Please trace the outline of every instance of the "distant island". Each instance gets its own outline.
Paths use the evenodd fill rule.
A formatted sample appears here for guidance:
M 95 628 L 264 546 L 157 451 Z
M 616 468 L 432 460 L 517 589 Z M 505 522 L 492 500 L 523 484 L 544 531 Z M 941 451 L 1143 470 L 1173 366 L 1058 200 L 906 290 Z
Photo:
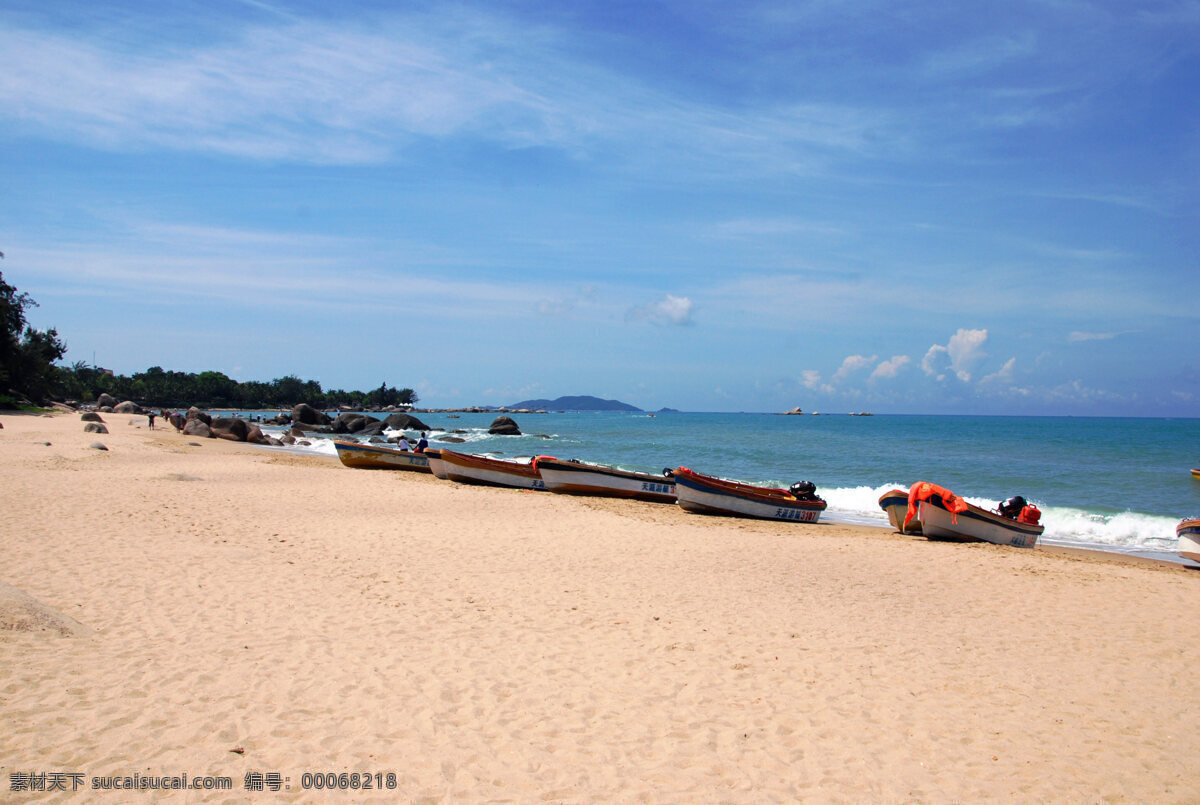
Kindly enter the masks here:
M 615 400 L 606 400 L 586 395 L 584 396 L 563 396 L 554 400 L 542 399 L 527 400 L 512 404 L 504 407 L 511 409 L 554 410 L 569 411 L 616 411 L 639 412 L 643 409 Z

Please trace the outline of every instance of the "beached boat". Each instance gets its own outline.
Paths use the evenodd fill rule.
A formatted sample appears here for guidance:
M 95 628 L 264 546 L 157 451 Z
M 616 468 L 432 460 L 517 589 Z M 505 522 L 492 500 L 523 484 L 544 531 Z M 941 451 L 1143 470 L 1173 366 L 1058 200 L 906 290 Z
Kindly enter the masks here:
M 816 523 L 827 503 L 812 493 L 815 489 L 810 482 L 793 486 L 801 494 L 794 494 L 787 489 L 755 486 L 696 473 L 685 467 L 680 467 L 675 472 L 677 504 L 686 511 L 698 513 L 717 514 L 799 522 Z
M 1178 552 L 1183 557 L 1200 563 L 1200 517 L 1182 520 L 1175 529 L 1179 540 Z
M 441 450 L 437 448 L 428 448 L 423 452 L 427 458 L 429 467 L 432 474 L 436 477 L 442 479 L 448 479 L 445 468 L 441 455 Z
M 915 518 L 905 525 L 905 521 L 908 508 L 908 491 L 901 489 L 892 489 L 882 495 L 879 499 L 879 504 L 888 517 L 890 524 L 899 532 L 909 534 L 921 534 L 921 526 L 919 521 Z
M 457 482 L 514 487 L 528 489 L 545 490 L 546 486 L 540 475 L 537 464 L 538 459 L 525 463 L 469 454 L 457 453 L 443 448 L 440 459 L 447 478 Z
M 905 525 L 910 525 L 914 520 L 919 521 L 923 535 L 931 539 L 962 541 L 980 541 L 1017 547 L 1032 548 L 1045 530 L 1039 522 L 1041 512 L 1021 498 L 1019 511 L 1012 512 L 1012 516 L 986 510 L 969 503 L 949 490 L 926 482 L 917 482 L 910 488 Z
M 423 472 L 430 472 L 427 457 L 423 454 L 375 445 L 349 441 L 335 440 L 334 443 L 338 457 L 345 466 L 360 469 L 372 469 L 405 470 Z
M 537 461 L 542 480 L 550 491 L 575 494 L 626 497 L 658 502 L 674 503 L 676 499 L 676 485 L 668 470 L 662 475 L 623 470 L 614 467 L 584 463 L 577 460 L 562 460 L 541 456 Z

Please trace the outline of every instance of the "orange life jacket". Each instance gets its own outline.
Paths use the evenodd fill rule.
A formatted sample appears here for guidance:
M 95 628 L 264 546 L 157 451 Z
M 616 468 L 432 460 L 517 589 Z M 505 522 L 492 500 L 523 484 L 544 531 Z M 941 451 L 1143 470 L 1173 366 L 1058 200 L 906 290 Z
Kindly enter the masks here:
M 1018 516 L 1018 521 L 1026 524 L 1037 525 L 1040 521 L 1041 511 L 1035 506 L 1029 503 L 1022 510 Z
M 911 521 L 917 514 L 918 503 L 934 496 L 940 497 L 946 509 L 951 512 L 953 521 L 957 523 L 956 514 L 966 510 L 968 505 L 963 499 L 947 489 L 927 482 L 915 482 L 910 489 L 908 497 L 908 507 L 903 527 L 907 529 Z

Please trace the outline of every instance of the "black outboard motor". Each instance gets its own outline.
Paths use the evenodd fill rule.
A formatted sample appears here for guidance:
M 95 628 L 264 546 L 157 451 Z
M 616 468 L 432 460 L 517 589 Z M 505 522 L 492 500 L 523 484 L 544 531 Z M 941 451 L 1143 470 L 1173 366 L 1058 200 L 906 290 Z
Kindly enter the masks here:
M 664 468 L 662 472 L 663 476 L 669 478 L 674 477 L 674 471 L 670 468 Z
M 1016 519 L 1021 512 L 1026 507 L 1027 501 L 1020 495 L 1010 498 L 999 505 L 999 513 L 1003 516 L 1010 519 Z
M 817 500 L 815 484 L 809 481 L 802 481 L 793 484 L 789 487 L 789 491 L 797 500 Z

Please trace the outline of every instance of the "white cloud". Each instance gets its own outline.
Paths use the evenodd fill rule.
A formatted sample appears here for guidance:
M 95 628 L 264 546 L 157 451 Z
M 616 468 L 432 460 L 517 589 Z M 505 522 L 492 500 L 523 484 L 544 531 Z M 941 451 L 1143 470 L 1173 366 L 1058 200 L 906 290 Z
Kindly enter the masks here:
M 1104 333 L 1092 332 L 1074 331 L 1068 334 L 1068 341 L 1074 343 L 1101 340 L 1112 340 L 1122 333 Z
M 898 355 L 880 363 L 871 374 L 869 379 L 874 380 L 884 378 L 892 378 L 896 377 L 900 370 L 911 362 L 911 358 L 906 355 Z
M 656 325 L 665 325 L 684 326 L 693 324 L 691 317 L 694 307 L 693 303 L 689 298 L 666 294 L 664 298 L 656 302 L 632 308 L 627 315 L 627 319 L 634 320 L 647 321 Z
M 832 378 L 832 383 L 840 383 L 847 379 L 851 374 L 864 368 L 875 362 L 878 356 L 871 356 L 870 358 L 860 355 L 853 355 L 845 358 L 838 370 L 836 370 Z
M 806 388 L 815 389 L 820 385 L 821 379 L 820 371 L 810 369 L 801 371 L 801 382 Z
M 995 383 L 1011 383 L 1013 379 L 1013 374 L 1016 358 L 1012 357 L 997 371 L 984 377 L 980 381 L 980 385 Z
M 939 380 L 944 378 L 944 369 L 947 363 L 961 381 L 970 382 L 972 368 L 985 354 L 981 349 L 988 336 L 988 331 L 984 329 L 975 330 L 959 329 L 949 340 L 947 345 L 932 345 L 922 360 L 922 368 L 927 375 L 937 375 Z

